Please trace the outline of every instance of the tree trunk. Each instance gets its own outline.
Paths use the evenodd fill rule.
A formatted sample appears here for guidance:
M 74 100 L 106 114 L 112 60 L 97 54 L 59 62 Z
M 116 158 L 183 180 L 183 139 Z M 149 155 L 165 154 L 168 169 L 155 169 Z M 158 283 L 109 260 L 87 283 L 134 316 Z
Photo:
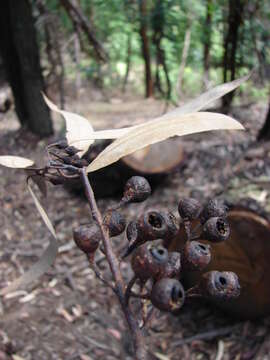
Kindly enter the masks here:
M 163 0 L 158 0 L 155 6 L 152 17 L 152 22 L 153 34 L 152 41 L 155 46 L 156 50 L 156 68 L 155 85 L 163 97 L 165 93 L 162 88 L 161 80 L 159 74 L 159 68 L 161 64 L 165 75 L 167 87 L 166 98 L 169 100 L 171 97 L 171 84 L 169 76 L 168 68 L 167 68 L 165 52 L 163 48 L 161 43 L 164 36 L 165 15 L 164 2 Z
M 223 69 L 223 77 L 224 82 L 231 81 L 235 79 L 236 67 L 236 58 L 238 39 L 239 33 L 239 29 L 241 25 L 243 17 L 244 4 L 244 0 L 230 0 L 229 2 L 228 25 L 228 29 L 224 44 Z M 222 98 L 222 104 L 225 112 L 228 112 L 234 96 L 234 92 L 231 92 Z
M 64 84 L 64 65 L 58 31 L 58 27 L 59 25 L 57 21 L 58 19 L 51 13 L 49 11 L 46 6 L 45 0 L 39 0 L 36 4 L 41 16 L 43 17 L 45 38 L 46 44 L 46 51 L 49 64 L 50 62 L 51 67 L 50 71 L 46 79 L 46 86 L 48 86 L 48 81 L 50 85 L 50 78 L 52 78 L 52 82 L 57 81 L 58 88 L 60 100 L 61 109 L 64 109 L 65 105 Z
M 186 62 L 188 55 L 190 45 L 191 31 L 191 22 L 189 22 L 187 29 L 185 34 L 184 43 L 182 54 L 181 64 L 180 65 L 178 79 L 177 86 L 178 96 L 180 99 L 182 92 L 182 85 L 185 67 L 186 66 Z
M 131 58 L 132 49 L 131 44 L 131 33 L 128 34 L 127 45 L 127 51 L 126 64 L 126 68 L 125 75 L 122 88 L 122 93 L 125 93 L 127 84 L 128 82 L 129 72 L 130 74 Z
M 204 87 L 206 90 L 209 86 L 209 79 L 210 59 L 211 38 L 212 14 L 212 7 L 213 5 L 212 0 L 207 0 L 206 9 L 205 29 L 204 38 L 204 55 L 203 59 L 204 69 L 204 75 L 203 79 Z
M 270 139 L 270 100 L 269 102 L 269 106 L 266 118 L 263 126 L 258 135 L 258 140 L 264 140 L 269 141 Z
M 145 0 L 139 0 L 140 20 L 140 32 L 142 48 L 142 53 L 145 65 L 145 94 L 146 98 L 153 96 L 153 85 L 151 69 L 151 59 L 150 55 L 149 42 L 147 34 L 147 1 Z
M 8 79 L 13 92 L 15 103 L 15 109 L 21 124 L 36 134 L 42 136 L 47 136 L 53 134 L 52 124 L 48 109 L 45 104 L 41 94 L 44 88 L 39 58 L 39 53 L 35 35 L 35 30 L 32 17 L 30 3 L 26 0 L 9 0 L 2 3 L 0 14 L 0 48 L 8 76 Z

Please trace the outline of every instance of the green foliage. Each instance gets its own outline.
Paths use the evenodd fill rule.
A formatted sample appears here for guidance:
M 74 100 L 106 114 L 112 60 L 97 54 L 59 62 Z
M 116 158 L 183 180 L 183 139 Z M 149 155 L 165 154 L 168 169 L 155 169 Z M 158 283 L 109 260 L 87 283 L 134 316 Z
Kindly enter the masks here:
M 183 87 L 184 93 L 189 94 L 199 93 L 203 86 L 202 82 L 204 71 L 203 64 L 204 46 L 210 36 L 211 40 L 210 55 L 210 83 L 222 82 L 222 72 L 224 48 L 224 41 L 227 29 L 228 2 L 223 0 L 213 0 L 208 2 L 212 20 L 211 28 L 205 27 L 208 1 L 190 0 L 156 0 L 147 0 L 147 17 L 143 20 L 147 22 L 153 77 L 155 79 L 157 51 L 154 41 L 154 37 L 160 30 L 162 35 L 160 44 L 165 55 L 165 59 L 172 88 L 171 98 L 177 100 L 176 86 L 183 49 L 185 35 L 187 28 L 191 23 L 191 39 L 189 51 L 183 78 Z M 139 92 L 143 92 L 143 69 L 144 63 L 141 50 L 142 45 L 139 33 L 140 21 L 139 0 L 78 0 L 84 15 L 88 18 L 97 38 L 103 45 L 109 56 L 108 64 L 99 64 L 95 58 L 85 35 L 81 34 L 84 52 L 79 69 L 82 76 L 94 80 L 98 77 L 102 78 L 103 86 L 121 86 L 124 78 L 127 65 L 128 39 L 130 39 L 131 48 L 129 81 Z M 240 28 L 239 41 L 236 54 L 237 65 L 236 76 L 255 67 L 260 70 L 261 80 L 263 82 L 265 71 L 270 65 L 269 41 L 270 29 L 268 20 L 270 15 L 270 3 L 262 0 L 255 2 L 247 0 L 244 10 L 244 19 Z M 72 22 L 58 0 L 47 0 L 47 8 L 59 17 L 63 34 L 68 39 L 74 31 Z M 166 77 L 163 69 L 158 69 L 162 88 L 166 89 Z M 266 90 L 252 90 L 248 94 L 256 97 L 265 96 Z M 77 69 L 72 69 L 67 72 L 72 77 Z

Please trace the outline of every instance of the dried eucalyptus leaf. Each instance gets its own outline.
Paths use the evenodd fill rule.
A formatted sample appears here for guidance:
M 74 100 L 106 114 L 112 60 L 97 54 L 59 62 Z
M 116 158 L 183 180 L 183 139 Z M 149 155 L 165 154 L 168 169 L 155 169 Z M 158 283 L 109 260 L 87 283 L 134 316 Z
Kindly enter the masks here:
M 47 184 L 43 176 L 39 175 L 32 175 L 31 178 L 33 181 L 38 187 L 40 191 L 44 197 L 47 197 Z
M 40 203 L 38 199 L 32 189 L 30 185 L 29 180 L 27 184 L 28 185 L 28 189 L 32 197 L 41 217 L 48 229 L 51 233 L 56 240 L 56 234 L 53 226 L 46 212 Z
M 182 106 L 175 109 L 169 112 L 162 117 L 167 118 L 165 119 L 173 118 L 177 115 L 196 112 L 206 108 L 210 103 L 220 98 L 226 94 L 234 90 L 238 87 L 243 83 L 249 79 L 250 75 L 249 73 L 248 75 L 240 78 L 233 81 L 222 84 L 215 87 L 207 91 L 196 98 L 188 102 Z
M 49 244 L 38 261 L 20 277 L 14 281 L 9 285 L 1 290 L 0 291 L 0 295 L 5 295 L 18 289 L 19 288 L 24 287 L 31 283 L 47 272 L 50 267 L 54 262 L 58 252 L 58 244 L 56 234 L 53 226 L 45 211 L 41 205 L 38 199 L 34 193 L 28 181 L 28 188 L 30 193 L 33 198 L 35 204 L 44 222 L 47 227 L 52 235 L 52 237 Z
M 76 144 L 76 148 L 82 150 L 76 154 L 81 157 L 88 149 L 94 141 L 92 138 L 92 134 L 94 133 L 93 127 L 87 119 L 79 115 L 74 113 L 61 110 L 53 103 L 47 98 L 45 94 L 43 94 L 44 99 L 49 108 L 53 111 L 59 113 L 64 117 L 66 124 L 66 138 L 69 145 L 73 145 Z
M 169 120 L 163 117 L 157 119 L 153 122 L 148 122 L 136 128 L 134 127 L 127 132 L 127 134 L 121 137 L 105 148 L 87 168 L 87 172 L 92 172 L 109 165 L 117 161 L 121 158 L 147 146 L 164 140 L 173 136 L 180 136 L 213 130 L 230 129 L 244 129 L 242 125 L 231 117 L 222 114 L 206 112 L 199 112 L 182 115 L 176 115 Z
M 32 160 L 26 158 L 15 156 L 0 156 L 0 165 L 11 168 L 25 169 L 35 164 L 34 163 Z

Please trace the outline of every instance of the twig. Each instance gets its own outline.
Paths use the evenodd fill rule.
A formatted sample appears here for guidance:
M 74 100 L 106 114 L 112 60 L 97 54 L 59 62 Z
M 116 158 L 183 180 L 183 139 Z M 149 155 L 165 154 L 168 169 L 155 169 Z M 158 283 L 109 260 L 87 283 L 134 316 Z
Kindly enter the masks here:
M 134 317 L 129 308 L 126 304 L 125 297 L 125 286 L 120 269 L 120 265 L 118 260 L 112 248 L 107 229 L 103 226 L 103 222 L 101 214 L 97 206 L 93 191 L 88 178 L 85 167 L 79 170 L 79 171 L 83 185 L 84 185 L 85 193 L 90 206 L 91 212 L 94 220 L 95 220 L 101 231 L 102 237 L 102 241 L 107 260 L 110 267 L 115 284 L 115 291 L 128 325 L 131 332 L 135 353 L 135 360 L 147 360 L 147 352 L 145 344 L 145 340 L 140 329 L 137 321 Z
M 94 256 L 89 256 L 88 259 L 90 266 L 90 267 L 94 272 L 97 278 L 103 282 L 104 284 L 105 285 L 112 289 L 114 293 L 116 291 L 115 287 L 106 279 L 104 278 L 96 264 L 94 258 Z
M 129 300 L 131 295 L 135 293 L 132 292 L 132 287 L 133 287 L 137 279 L 136 275 L 135 277 L 134 275 L 129 282 L 126 288 L 125 295 L 125 301 L 127 305 L 129 304 Z
M 235 324 L 235 325 L 225 327 L 209 331 L 203 332 L 193 336 L 186 338 L 181 339 L 176 341 L 172 343 L 172 346 L 177 347 L 186 344 L 190 343 L 197 340 L 210 340 L 217 337 L 226 335 L 230 333 L 237 328 L 238 328 L 239 324 Z

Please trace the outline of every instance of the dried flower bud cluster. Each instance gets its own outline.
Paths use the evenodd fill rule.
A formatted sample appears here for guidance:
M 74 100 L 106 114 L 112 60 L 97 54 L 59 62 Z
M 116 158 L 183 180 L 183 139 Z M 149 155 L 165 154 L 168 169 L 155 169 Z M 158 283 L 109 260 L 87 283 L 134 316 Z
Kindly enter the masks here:
M 120 235 L 125 231 L 127 242 L 127 247 L 122 255 L 122 259 L 130 255 L 131 267 L 134 273 L 134 279 L 140 281 L 142 292 L 144 287 L 148 291 L 147 296 L 153 306 L 163 311 L 178 312 L 183 305 L 187 296 L 198 296 L 221 300 L 228 300 L 238 296 L 240 292 L 240 287 L 237 276 L 233 273 L 213 271 L 204 274 L 199 284 L 186 291 L 180 281 L 182 272 L 189 271 L 203 271 L 211 261 L 210 245 L 203 240 L 214 243 L 227 240 L 230 234 L 230 229 L 226 217 L 226 208 L 216 200 L 211 200 L 203 207 L 197 200 L 190 198 L 182 198 L 179 202 L 178 211 L 181 218 L 177 218 L 171 211 L 160 211 L 156 209 L 147 210 L 131 221 L 126 225 L 126 220 L 119 210 L 121 206 L 131 202 L 142 202 L 151 194 L 151 188 L 146 179 L 135 175 L 127 182 L 122 199 L 115 209 L 108 210 L 103 219 L 103 225 L 110 238 Z M 74 239 L 78 247 L 87 254 L 95 252 L 99 247 L 101 236 L 100 231 L 95 224 L 89 226 L 82 226 L 74 230 Z M 178 252 L 168 250 L 171 241 L 180 235 L 179 229 L 182 225 L 188 236 L 182 250 Z M 195 226 L 197 234 L 192 234 Z M 74 149 L 68 149 L 71 154 Z M 140 298 L 140 293 L 135 295 Z
M 89 165 L 88 161 L 84 158 L 82 158 L 77 154 L 81 151 L 73 146 L 68 145 L 67 140 L 62 140 L 47 146 L 48 162 L 48 166 L 47 166 L 45 179 L 54 185 L 59 185 L 64 183 L 67 178 L 79 178 L 77 170 L 81 169 Z

